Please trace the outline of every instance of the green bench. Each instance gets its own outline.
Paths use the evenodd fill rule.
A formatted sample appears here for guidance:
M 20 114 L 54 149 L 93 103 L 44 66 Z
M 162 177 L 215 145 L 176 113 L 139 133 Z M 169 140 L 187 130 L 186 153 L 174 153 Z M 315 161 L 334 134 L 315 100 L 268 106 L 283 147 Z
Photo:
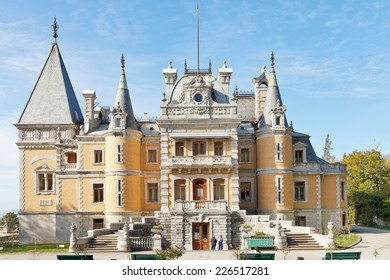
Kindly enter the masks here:
M 324 255 L 326 256 L 321 259 L 324 260 L 359 260 L 361 256 L 361 252 L 334 252 L 332 253 L 328 252 Z
M 241 253 L 240 256 L 240 260 L 274 260 L 275 258 L 275 254 L 273 253 L 250 253 L 244 254 L 246 253 Z
M 247 244 L 249 248 L 254 248 L 258 246 L 258 247 L 263 248 L 274 248 L 274 243 L 273 238 L 250 238 L 247 240 Z
M 56 255 L 58 261 L 59 260 L 93 260 L 93 255 Z
M 130 254 L 130 259 L 133 260 L 156 260 L 157 258 L 156 254 L 143 254 L 133 253 L 135 254 Z

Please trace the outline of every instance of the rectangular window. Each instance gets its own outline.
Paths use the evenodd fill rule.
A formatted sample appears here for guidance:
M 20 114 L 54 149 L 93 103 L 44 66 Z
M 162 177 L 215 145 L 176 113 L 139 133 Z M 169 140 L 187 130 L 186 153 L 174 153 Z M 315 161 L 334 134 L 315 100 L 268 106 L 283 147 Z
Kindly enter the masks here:
M 240 153 L 240 162 L 242 163 L 246 163 L 250 162 L 250 149 L 248 148 L 241 148 Z
M 306 225 L 306 217 L 304 216 L 296 216 L 295 219 L 295 226 L 301 226 L 305 227 Z
M 214 145 L 214 155 L 218 156 L 222 156 L 223 154 L 223 142 L 215 142 Z
M 240 182 L 240 197 L 241 201 L 251 202 L 251 182 Z
M 38 174 L 38 189 L 39 191 L 43 191 L 47 190 L 45 188 L 45 174 Z
M 148 154 L 148 163 L 157 163 L 157 150 L 147 150 Z
M 213 181 L 214 190 L 214 200 L 223 200 L 224 198 L 224 189 L 225 191 L 224 181 L 226 180 L 222 179 L 217 179 Z
M 295 163 L 303 163 L 303 150 L 295 150 Z
M 122 163 L 123 160 L 122 145 L 117 145 L 117 163 Z
M 94 150 L 94 163 L 103 163 L 103 151 L 101 150 Z
M 186 198 L 186 181 L 182 179 L 178 179 L 180 180 L 175 180 L 174 184 L 175 192 L 175 200 L 185 200 Z
M 103 184 L 93 184 L 93 202 L 96 203 L 103 202 L 104 200 L 104 188 Z
M 54 189 L 54 177 L 53 173 L 38 173 L 37 176 L 37 190 L 40 192 L 44 192 L 53 191 Z
M 303 181 L 297 181 L 299 182 L 294 182 L 294 200 L 299 202 L 300 201 L 304 201 L 306 200 L 305 189 L 305 182 Z
M 280 143 L 276 143 L 276 161 L 282 161 L 282 144 Z
M 119 207 L 123 207 L 123 197 L 122 184 L 122 180 L 117 180 L 117 206 Z
M 205 142 L 194 142 L 193 145 L 193 154 L 194 156 L 201 155 L 205 155 L 206 153 L 206 147 Z
M 151 202 L 154 203 L 158 202 L 158 184 L 156 183 L 148 183 L 147 186 L 147 202 Z
M 282 177 L 277 177 L 277 204 L 279 205 L 283 205 L 283 196 L 282 181 Z
M 341 183 L 341 200 L 345 200 L 345 183 L 343 180 Z
M 175 156 L 184 156 L 184 143 L 182 142 L 176 142 L 175 145 Z

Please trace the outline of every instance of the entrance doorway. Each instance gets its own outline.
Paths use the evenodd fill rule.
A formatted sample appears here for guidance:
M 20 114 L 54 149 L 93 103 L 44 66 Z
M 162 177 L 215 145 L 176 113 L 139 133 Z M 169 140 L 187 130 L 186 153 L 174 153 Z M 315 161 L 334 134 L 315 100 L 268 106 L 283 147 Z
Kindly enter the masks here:
M 210 248 L 210 241 L 209 243 L 210 237 L 210 228 L 209 223 L 193 223 L 192 229 L 193 235 L 193 250 L 209 250 Z
M 193 200 L 206 200 L 207 198 L 207 187 L 206 180 L 204 179 L 197 179 L 193 180 Z

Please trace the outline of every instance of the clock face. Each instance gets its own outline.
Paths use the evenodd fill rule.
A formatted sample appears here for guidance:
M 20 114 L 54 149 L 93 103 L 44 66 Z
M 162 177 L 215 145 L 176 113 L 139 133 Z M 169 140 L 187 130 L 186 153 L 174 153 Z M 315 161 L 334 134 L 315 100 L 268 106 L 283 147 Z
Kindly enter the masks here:
M 203 98 L 203 95 L 199 93 L 198 93 L 194 95 L 194 101 L 198 103 L 202 102 Z

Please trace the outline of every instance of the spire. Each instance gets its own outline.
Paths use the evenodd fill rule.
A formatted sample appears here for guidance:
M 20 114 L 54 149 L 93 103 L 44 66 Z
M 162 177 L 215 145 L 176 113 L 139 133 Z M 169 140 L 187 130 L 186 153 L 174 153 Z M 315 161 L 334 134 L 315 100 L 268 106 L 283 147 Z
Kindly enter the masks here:
M 56 17 L 54 17 L 53 26 L 52 24 L 53 30 L 53 34 L 54 42 L 52 43 L 57 43 L 56 40 L 58 36 L 57 32 L 59 28 L 58 23 L 57 25 Z
M 198 2 L 197 5 L 197 18 L 196 23 L 197 39 L 197 75 L 199 75 L 200 64 L 199 60 L 200 62 L 200 54 L 198 53 L 200 53 L 199 49 L 200 51 L 199 42 L 199 13 Z
M 270 75 L 268 81 L 268 87 L 278 87 L 278 86 L 275 73 L 275 59 L 273 51 L 272 50 L 271 57 L 271 68 Z
M 122 52 L 121 61 L 121 68 L 122 68 L 119 81 L 116 97 L 113 108 L 120 108 L 121 111 L 127 113 L 126 122 L 126 129 L 129 129 L 138 130 L 138 124 L 134 116 L 132 105 L 126 78 L 125 69 L 125 58 L 123 53 Z
M 84 122 L 82 113 L 75 94 L 62 57 L 58 46 L 56 42 L 58 25 L 55 17 L 52 27 L 53 31 L 54 42 L 44 66 L 36 83 L 27 103 L 19 120 L 18 124 L 56 125 L 61 124 L 81 124 Z
M 272 126 L 273 122 L 272 115 L 276 108 L 282 108 L 284 109 L 282 100 L 277 82 L 275 71 L 275 59 L 273 51 L 271 54 L 271 69 L 270 74 L 268 80 L 268 87 L 262 117 L 260 121 L 260 127 L 268 126 Z M 288 127 L 288 124 L 286 118 L 284 118 L 285 127 Z

